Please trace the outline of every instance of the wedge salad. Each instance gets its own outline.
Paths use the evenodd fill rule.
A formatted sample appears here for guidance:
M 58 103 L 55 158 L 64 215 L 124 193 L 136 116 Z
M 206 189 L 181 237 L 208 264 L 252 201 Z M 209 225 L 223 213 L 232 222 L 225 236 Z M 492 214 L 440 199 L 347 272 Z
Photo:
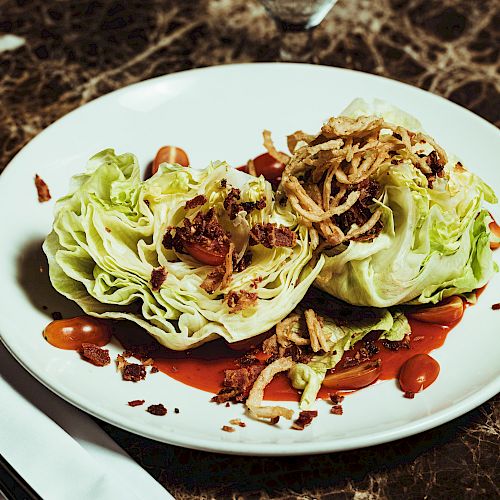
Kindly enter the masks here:
M 54 225 L 43 246 L 49 262 L 50 278 L 55 289 L 81 306 L 85 313 L 98 318 L 134 321 L 165 348 L 181 352 L 212 341 L 223 342 L 243 351 L 236 368 L 227 369 L 215 402 L 245 402 L 251 415 L 263 419 L 291 418 L 294 411 L 278 406 L 263 406 L 264 390 L 278 373 L 287 373 L 304 409 L 312 407 L 322 386 L 340 390 L 356 389 L 375 381 L 380 374 L 380 342 L 390 350 L 411 349 L 413 315 L 421 321 L 426 308 L 446 307 L 450 325 L 462 316 L 465 301 L 475 301 L 474 291 L 486 285 L 497 269 L 490 245 L 499 239 L 490 230 L 492 220 L 483 203 L 498 203 L 493 190 L 429 136 L 415 118 L 385 102 L 356 99 L 339 115 L 326 121 L 318 133 L 296 131 L 288 137 L 289 154 L 277 150 L 266 130 L 263 142 L 278 169 L 266 179 L 259 159 L 238 170 L 221 161 L 200 170 L 159 160 L 155 174 L 143 181 L 136 156 L 104 150 L 90 159 L 85 172 L 73 178 L 70 193 L 56 202 Z M 363 382 L 342 384 L 337 375 L 350 369 L 365 376 Z M 423 382 L 416 391 L 406 390 L 409 395 L 430 385 Z

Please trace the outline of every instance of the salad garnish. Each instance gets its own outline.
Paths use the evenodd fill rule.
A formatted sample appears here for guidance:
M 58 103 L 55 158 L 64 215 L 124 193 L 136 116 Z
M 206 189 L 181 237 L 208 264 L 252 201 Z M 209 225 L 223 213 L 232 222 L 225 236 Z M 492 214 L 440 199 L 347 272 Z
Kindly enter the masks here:
M 53 230 L 44 243 L 54 287 L 96 318 L 133 321 L 169 350 L 184 351 L 214 340 L 244 351 L 225 371 L 220 390 L 211 400 L 217 403 L 244 402 L 250 416 L 274 424 L 282 417 L 292 421 L 295 411 L 282 406 L 265 404 L 265 389 L 285 374 L 300 396 L 300 414 L 291 428 L 303 430 L 318 413 L 310 408 L 325 388 L 330 391 L 332 414 L 343 414 L 341 391 L 358 390 L 383 378 L 384 352 L 402 353 L 399 383 L 408 399 L 435 382 L 440 365 L 423 350 L 413 350 L 421 338 L 412 336 L 412 324 L 419 323 L 438 324 L 449 330 L 463 317 L 465 302 L 474 303 L 477 293 L 498 269 L 492 258 L 497 226 L 483 204 L 498 202 L 493 190 L 429 136 L 415 118 L 381 101 L 366 102 L 358 98 L 338 116 L 329 119 L 315 135 L 300 130 L 288 136 L 289 155 L 278 150 L 269 131 L 264 131 L 265 152 L 238 170 L 218 161 L 201 170 L 191 169 L 185 151 L 172 146 L 161 148 L 154 163 L 152 177 L 142 182 L 136 158 L 130 154 L 119 155 L 108 149 L 91 158 L 86 173 L 74 177 L 71 193 L 57 202 Z M 153 352 L 138 365 L 118 355 L 117 366 L 125 380 L 136 381 L 146 378 L 146 365 L 156 369 Z M 98 354 L 102 351 L 86 344 L 82 352 Z

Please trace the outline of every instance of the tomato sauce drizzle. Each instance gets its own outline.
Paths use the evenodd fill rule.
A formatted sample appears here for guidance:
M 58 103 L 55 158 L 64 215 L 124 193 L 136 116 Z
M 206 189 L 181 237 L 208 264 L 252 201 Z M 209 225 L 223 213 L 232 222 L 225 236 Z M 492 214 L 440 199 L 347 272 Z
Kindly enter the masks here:
M 222 388 L 222 382 L 224 378 L 224 370 L 239 368 L 237 361 L 245 352 L 231 350 L 225 341 L 217 340 L 185 352 L 173 351 L 155 344 L 154 364 L 159 370 L 176 380 L 190 386 L 210 393 L 215 394 Z M 408 359 L 417 354 L 428 353 L 442 346 L 448 334 L 459 322 L 449 325 L 442 325 L 426 323 L 417 320 L 409 319 L 412 330 L 408 349 L 402 348 L 396 351 L 384 347 L 381 341 L 375 341 L 375 345 L 379 348 L 379 352 L 372 358 L 382 360 L 382 372 L 379 380 L 387 380 L 397 378 L 400 368 Z M 265 391 L 265 399 L 273 401 L 299 401 L 300 395 L 291 385 L 288 378 L 285 374 L 278 374 Z M 125 348 L 134 351 L 134 346 L 147 344 L 151 345 L 151 338 L 140 329 L 126 334 L 120 331 L 115 334 Z M 346 352 L 339 364 L 340 366 L 347 355 L 352 357 L 362 346 L 361 341 L 352 349 Z M 317 397 L 326 399 L 333 390 L 326 388 L 322 388 Z

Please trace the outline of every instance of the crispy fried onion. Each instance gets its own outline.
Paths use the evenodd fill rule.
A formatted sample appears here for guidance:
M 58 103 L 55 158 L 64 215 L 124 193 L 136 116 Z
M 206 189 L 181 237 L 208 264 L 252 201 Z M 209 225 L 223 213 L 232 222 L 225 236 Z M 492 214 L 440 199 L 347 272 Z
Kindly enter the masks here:
M 268 153 L 276 160 L 286 165 L 290 159 L 289 155 L 278 151 L 275 146 L 272 140 L 271 136 L 271 132 L 268 130 L 263 130 L 263 144 Z
M 304 314 L 310 338 L 311 347 L 313 352 L 317 352 L 321 350 L 328 352 L 328 347 L 325 336 L 323 330 L 322 322 L 320 319 L 312 309 L 307 309 Z
M 278 406 L 262 406 L 264 395 L 264 389 L 272 380 L 276 374 L 282 372 L 290 370 L 295 364 L 291 357 L 284 357 L 276 360 L 264 368 L 257 378 L 253 385 L 246 402 L 247 407 L 251 416 L 258 419 L 274 419 L 277 417 L 283 417 L 289 420 L 293 417 L 293 410 Z
M 283 347 L 287 347 L 293 343 L 300 346 L 308 345 L 310 342 L 309 340 L 299 335 L 297 330 L 300 322 L 300 316 L 297 314 L 292 314 L 283 320 L 279 322 L 276 326 L 276 336 L 278 344 Z
M 218 289 L 224 289 L 230 284 L 233 272 L 233 259 L 235 248 L 234 244 L 231 242 L 229 246 L 229 250 L 225 257 L 225 261 L 223 265 L 217 267 L 210 272 L 209 272 L 200 286 L 208 293 L 212 293 Z
M 281 189 L 287 197 L 293 210 L 298 214 L 300 223 L 311 230 L 311 243 L 314 248 L 326 249 L 353 240 L 368 241 L 376 237 L 382 229 L 381 209 L 376 207 L 375 202 L 381 195 L 381 188 L 377 181 L 381 168 L 398 168 L 399 164 L 410 162 L 428 178 L 430 186 L 437 169 L 444 167 L 448 160 L 445 151 L 430 137 L 420 132 L 413 132 L 402 127 L 385 122 L 383 118 L 372 116 L 363 116 L 356 119 L 341 116 L 331 118 L 323 126 L 319 134 L 315 136 L 298 131 L 288 137 L 288 146 L 292 156 L 284 161 L 282 154 L 276 151 L 268 131 L 264 131 L 264 142 L 270 154 L 286 164 L 282 177 Z M 428 155 L 418 154 L 424 142 L 432 150 Z

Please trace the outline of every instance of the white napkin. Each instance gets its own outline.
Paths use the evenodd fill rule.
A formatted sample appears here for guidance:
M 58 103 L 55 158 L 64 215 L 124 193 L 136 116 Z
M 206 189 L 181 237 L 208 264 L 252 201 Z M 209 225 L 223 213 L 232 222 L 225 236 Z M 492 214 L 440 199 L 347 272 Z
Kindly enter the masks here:
M 9 463 L 42 498 L 53 500 L 73 498 L 80 500 L 136 499 L 163 500 L 173 498 L 168 492 L 134 461 L 89 417 L 52 393 L 28 374 L 14 359 L 0 343 L 0 452 Z

